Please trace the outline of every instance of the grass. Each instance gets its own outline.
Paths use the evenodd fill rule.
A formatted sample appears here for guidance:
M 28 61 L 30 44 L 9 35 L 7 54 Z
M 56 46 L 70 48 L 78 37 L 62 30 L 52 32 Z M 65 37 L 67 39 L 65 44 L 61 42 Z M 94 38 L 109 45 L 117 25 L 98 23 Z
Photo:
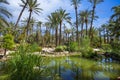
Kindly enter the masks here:
M 2 71 L 0 71 L 0 80 L 8 80 L 9 74 L 5 73 L 2 69 Z

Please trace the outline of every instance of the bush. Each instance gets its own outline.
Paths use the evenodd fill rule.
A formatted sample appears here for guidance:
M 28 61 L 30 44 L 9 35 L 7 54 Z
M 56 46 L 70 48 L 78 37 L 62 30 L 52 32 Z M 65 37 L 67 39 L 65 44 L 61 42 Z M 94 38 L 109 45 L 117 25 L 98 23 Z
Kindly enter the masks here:
M 36 50 L 37 52 L 41 52 L 42 51 L 42 47 L 38 47 Z
M 35 42 L 34 44 L 32 44 L 29 46 L 31 51 L 34 52 L 41 52 L 42 50 L 41 46 L 40 48 L 39 46 L 39 44 L 38 46 Z
M 65 51 L 67 47 L 65 46 L 57 46 L 55 50 L 57 52 L 61 52 Z
M 13 49 L 14 47 L 14 39 L 12 35 L 10 34 L 6 34 L 3 38 L 3 47 L 6 49 Z
M 96 54 L 92 51 L 94 50 L 90 47 L 90 39 L 88 37 L 84 37 L 82 40 L 82 42 L 80 44 L 80 52 L 81 52 L 83 57 L 90 58 L 94 56 Z
M 94 53 L 92 48 L 88 47 L 89 48 L 84 48 L 80 49 L 81 53 L 82 53 L 82 57 L 91 58 L 93 58 L 94 55 L 95 57 L 95 53 Z
M 78 43 L 76 42 L 71 42 L 68 48 L 69 51 L 71 52 L 78 51 Z
M 8 73 L 10 73 L 10 80 L 37 80 L 41 78 L 42 76 L 43 78 L 43 73 L 45 70 L 44 68 L 44 71 L 41 67 L 44 65 L 42 57 L 37 55 L 32 54 L 33 49 L 32 51 L 31 46 L 33 47 L 34 47 L 34 45 L 32 46 L 32 45 L 27 47 L 23 47 L 25 46 L 23 45 L 19 47 L 18 51 L 13 54 L 15 54 L 7 63 L 6 68 Z
M 120 42 L 119 41 L 115 41 L 111 43 L 111 46 L 113 50 L 113 53 L 117 53 L 120 54 Z
M 110 44 L 102 44 L 102 49 L 106 52 L 111 52 L 112 50 L 112 48 Z

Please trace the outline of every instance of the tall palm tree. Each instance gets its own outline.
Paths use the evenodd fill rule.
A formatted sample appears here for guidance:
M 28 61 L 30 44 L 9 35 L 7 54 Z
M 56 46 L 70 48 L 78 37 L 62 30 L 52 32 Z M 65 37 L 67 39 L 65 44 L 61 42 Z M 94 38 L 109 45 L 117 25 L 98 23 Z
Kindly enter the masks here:
M 29 31 L 31 35 L 33 32 L 33 28 L 35 23 L 37 23 L 35 18 L 32 17 L 30 20 L 29 27 L 27 29 L 28 33 Z M 20 21 L 25 25 L 27 25 L 28 19 L 29 18 L 24 18 L 24 20 Z
M 37 14 L 38 16 L 40 12 L 41 14 L 42 9 L 40 7 L 39 9 L 40 2 L 39 4 L 37 0 L 29 0 L 28 3 L 27 7 L 29 11 L 29 16 L 26 28 L 28 31 L 27 27 L 28 28 L 30 23 L 31 17 L 33 12 Z M 28 36 L 28 32 L 27 30 L 27 34 Z
M 120 19 L 120 5 L 114 7 L 111 9 L 115 12 L 114 13 L 111 17 L 111 19 L 115 18 L 119 19 L 118 18 Z
M 93 22 L 95 15 L 95 11 L 97 4 L 98 4 L 104 1 L 105 0 L 88 0 L 92 5 L 92 13 L 90 25 L 90 30 L 89 35 L 91 38 L 92 39 L 91 34 L 92 36 L 92 32 Z M 93 40 L 91 40 L 91 41 L 92 41 Z
M 0 23 L 1 26 L 4 26 L 5 23 L 8 27 L 9 25 L 7 22 L 6 18 L 8 18 L 12 17 L 12 14 L 4 7 L 6 6 L 1 5 L 2 4 L 8 5 L 10 4 L 6 1 L 8 0 L 0 0 Z M 4 24 L 3 25 L 3 23 L 4 23 Z
M 37 27 L 41 28 L 40 29 L 40 35 L 42 33 L 41 26 L 42 26 L 42 22 L 40 21 L 37 22 Z
M 76 41 L 79 42 L 79 38 L 78 33 L 79 35 L 78 30 L 78 10 L 77 12 L 78 8 L 79 5 L 81 0 L 71 0 L 72 5 L 74 6 L 76 17 L 76 30 L 77 28 L 76 37 Z
M 71 32 L 71 29 L 66 28 L 64 32 L 66 35 L 66 40 L 69 44 L 70 41 L 69 36 Z
M 81 24 L 81 39 L 82 41 L 83 33 L 83 28 L 85 21 L 85 15 L 84 11 L 81 11 L 79 14 L 79 22 L 80 20 L 79 24 Z
M 104 38 L 104 43 L 106 43 L 106 24 L 104 24 L 101 26 Z
M 86 29 L 86 37 L 88 34 L 88 24 L 90 21 L 91 11 L 90 11 L 86 9 L 84 12 L 85 19 L 84 17 L 85 21 Z
M 58 20 L 60 20 L 58 16 L 59 16 L 58 13 L 59 12 L 54 11 L 56 12 L 51 13 L 48 17 L 49 24 L 50 22 L 51 24 L 51 25 L 54 29 L 55 27 L 55 43 L 57 47 L 58 45 L 58 40 L 59 42 L 58 37 L 58 26 L 60 21 Z
M 64 20 L 69 23 L 71 24 L 70 19 L 71 21 L 71 17 L 70 17 L 68 12 L 67 14 L 65 9 L 64 11 L 61 7 L 58 11 L 57 9 L 58 15 L 58 16 L 60 20 L 59 19 L 60 28 L 59 35 L 60 33 L 59 38 L 59 45 L 61 45 L 61 41 L 62 33 L 61 35 L 62 29 L 62 24 Z
M 24 4 L 20 5 L 21 6 L 23 7 L 18 17 L 17 21 L 15 25 L 15 30 L 21 17 L 28 3 L 28 0 L 22 0 L 20 1 Z
M 100 48 L 102 43 L 102 38 L 101 31 L 102 33 L 102 28 L 100 28 L 102 27 L 98 28 L 99 34 L 100 44 Z

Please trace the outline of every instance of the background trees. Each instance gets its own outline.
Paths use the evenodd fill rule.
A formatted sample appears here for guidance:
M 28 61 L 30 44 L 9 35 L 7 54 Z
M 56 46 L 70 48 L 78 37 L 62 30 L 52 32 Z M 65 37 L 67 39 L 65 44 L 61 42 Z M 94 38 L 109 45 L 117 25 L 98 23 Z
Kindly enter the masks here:
M 76 30 L 77 28 L 76 35 L 76 40 L 79 44 L 79 39 L 78 26 L 78 7 L 81 1 L 82 0 L 71 0 L 72 5 L 74 6 L 76 18 L 76 24 L 75 22 L 76 26 Z
M 93 22 L 95 15 L 95 11 L 97 4 L 101 3 L 102 2 L 104 1 L 102 0 L 88 0 L 92 5 L 92 13 L 90 26 L 89 36 L 91 39 L 92 42 L 92 32 Z
M 74 41 L 76 40 L 80 45 L 79 41 L 86 36 L 90 35 L 89 36 L 89 37 L 91 40 L 91 46 L 95 44 L 92 43 L 95 43 L 100 40 L 100 44 L 104 38 L 104 43 L 109 43 L 112 38 L 120 40 L 119 39 L 119 38 L 120 32 L 119 34 L 120 15 L 119 11 L 120 6 L 116 6 L 111 9 L 115 12 L 114 13 L 111 17 L 109 23 L 105 24 L 105 27 L 101 26 L 101 30 L 96 30 L 96 28 L 93 28 L 93 24 L 95 19 L 96 19 L 96 15 L 95 15 L 97 3 L 98 4 L 104 1 L 102 0 L 87 0 L 93 5 L 91 6 L 92 10 L 86 9 L 82 10 L 78 13 L 79 6 L 81 1 L 79 0 L 70 0 L 72 5 L 74 6 L 76 18 L 75 16 L 75 25 L 73 21 L 71 21 L 70 13 L 68 13 L 65 9 L 61 8 L 57 9 L 49 14 L 47 17 L 46 21 L 37 21 L 34 17 L 33 15 L 34 13 L 38 15 L 41 13 L 42 9 L 39 7 L 40 3 L 38 3 L 38 0 L 21 0 L 22 4 L 22 10 L 21 10 L 18 18 L 16 23 L 11 25 L 10 23 L 9 26 L 15 26 L 13 27 L 5 28 L 1 26 L 0 27 L 2 33 L 6 34 L 6 32 L 13 32 L 13 30 L 12 29 L 17 27 L 17 29 L 14 34 L 13 34 L 15 38 L 15 42 L 20 42 L 20 40 L 22 40 L 27 39 L 25 40 L 29 43 L 36 42 L 41 45 L 44 43 L 44 45 L 50 45 L 50 44 L 58 46 L 59 45 L 64 45 L 65 41 L 75 42 Z M 0 22 L 4 21 L 4 19 L 7 23 L 6 19 L 7 18 L 5 17 L 10 18 L 11 15 L 8 11 L 4 11 L 7 10 L 3 7 L 0 7 L 0 10 L 2 10 L 0 13 Z M 22 25 L 18 25 L 18 23 L 22 15 L 25 10 L 28 10 L 29 15 L 28 15 L 26 19 Z M 7 4 L 9 3 L 5 0 L 0 2 L 0 3 L 4 3 Z M 92 39 L 95 40 L 97 41 L 92 41 Z M 66 25 L 69 23 L 71 25 Z M 97 27 L 99 26 L 94 26 Z M 2 25 L 1 23 L 0 25 Z M 99 31 L 99 35 L 98 34 Z M 98 38 L 99 36 L 99 39 Z

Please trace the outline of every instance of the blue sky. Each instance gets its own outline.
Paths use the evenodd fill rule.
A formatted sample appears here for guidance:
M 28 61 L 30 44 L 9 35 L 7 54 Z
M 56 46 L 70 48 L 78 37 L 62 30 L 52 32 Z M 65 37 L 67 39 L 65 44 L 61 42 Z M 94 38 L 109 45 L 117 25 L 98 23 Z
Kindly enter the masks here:
M 72 16 L 72 21 L 75 21 L 75 15 L 74 11 L 75 13 L 73 6 L 71 6 L 71 4 L 70 0 L 37 0 L 40 1 L 38 2 L 42 4 L 39 6 L 43 9 L 42 14 L 39 15 L 41 16 L 33 15 L 36 19 L 41 21 L 46 22 L 47 15 L 51 14 L 50 13 L 55 11 L 55 10 L 60 8 L 61 7 L 67 11 L 69 13 L 70 13 L 71 18 Z M 96 22 L 95 20 L 94 26 L 97 27 L 98 27 L 103 24 L 107 22 L 112 14 L 113 14 L 113 11 L 110 9 L 114 6 L 120 5 L 120 0 L 104 0 L 104 2 L 97 5 L 96 10 L 96 15 L 100 17 L 99 18 Z M 8 0 L 9 4 L 10 3 L 9 7 L 9 11 L 12 12 L 13 16 L 13 18 L 11 20 L 14 22 L 16 22 L 17 19 L 20 11 L 21 11 L 22 8 L 18 5 L 21 4 L 21 0 Z M 81 10 L 87 9 L 91 10 L 91 8 L 92 8 L 90 3 L 86 0 L 82 0 L 80 5 L 79 8 L 78 13 Z M 28 17 L 29 13 L 26 11 L 28 10 L 26 10 L 23 15 L 22 18 L 22 19 Z

